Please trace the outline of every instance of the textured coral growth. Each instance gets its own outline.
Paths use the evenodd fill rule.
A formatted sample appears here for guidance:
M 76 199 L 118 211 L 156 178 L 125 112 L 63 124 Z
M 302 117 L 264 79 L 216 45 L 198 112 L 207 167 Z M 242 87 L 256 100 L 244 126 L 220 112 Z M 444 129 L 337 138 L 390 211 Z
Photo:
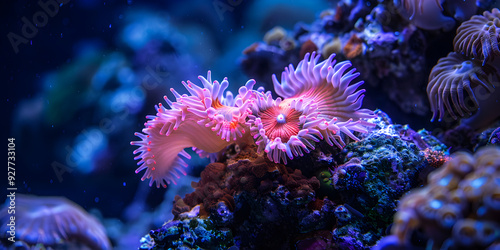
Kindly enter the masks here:
M 441 248 L 456 249 L 485 249 L 498 243 L 500 239 L 500 225 L 498 221 L 500 213 L 500 204 L 498 200 L 500 193 L 498 182 L 500 175 L 500 147 L 489 147 L 481 149 L 473 155 L 463 152 L 454 153 L 451 159 L 440 168 L 428 176 L 428 186 L 414 191 L 402 198 L 394 219 L 394 225 L 391 230 L 401 245 L 408 248 L 411 244 L 410 239 L 414 231 L 423 232 L 429 239 L 427 247 L 435 249 Z
M 349 59 L 355 58 L 363 53 L 363 43 L 364 41 L 355 34 L 353 34 L 347 42 L 343 49 L 343 54 Z

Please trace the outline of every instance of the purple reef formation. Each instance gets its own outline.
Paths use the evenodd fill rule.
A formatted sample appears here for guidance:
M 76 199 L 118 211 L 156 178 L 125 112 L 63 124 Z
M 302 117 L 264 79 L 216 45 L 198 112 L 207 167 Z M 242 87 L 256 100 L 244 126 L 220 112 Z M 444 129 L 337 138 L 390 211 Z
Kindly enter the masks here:
M 135 133 L 142 140 L 131 142 L 138 147 L 135 153 L 140 166 L 136 172 L 146 170 L 142 180 L 150 178 L 150 183 L 165 187 L 179 178 L 190 157 L 183 148 L 192 147 L 201 156 L 210 156 L 212 162 L 202 171 L 200 180 L 191 184 L 194 192 L 174 197 L 173 218 L 141 239 L 141 249 L 337 249 L 448 248 L 452 249 L 498 247 L 498 180 L 497 176 L 499 132 L 496 109 L 500 51 L 498 45 L 500 22 L 498 9 L 468 1 L 424 1 L 414 0 L 392 1 L 338 1 L 335 8 L 323 11 L 313 24 L 298 23 L 291 31 L 278 26 L 266 32 L 262 42 L 255 42 L 243 51 L 242 68 L 252 79 L 240 88 L 237 95 L 223 93 L 229 84 L 228 80 L 212 81 L 210 72 L 200 79 L 202 86 L 189 82 L 183 83 L 189 94 L 182 94 L 172 90 L 176 100 L 165 99 L 168 106 L 156 105 L 156 116 L 149 116 L 142 133 Z M 357 90 L 363 82 L 353 82 L 359 76 L 368 83 L 367 106 L 398 109 L 404 113 L 435 118 L 445 122 L 446 131 L 413 130 L 409 125 L 396 124 L 381 110 L 361 109 L 365 90 Z M 448 42 L 452 53 L 437 61 L 449 51 L 434 51 L 433 44 Z M 449 153 L 458 150 L 478 151 L 474 157 L 463 152 L 450 158 Z M 474 114 L 457 125 L 456 118 Z M 350 60 L 337 63 L 333 58 Z M 427 185 L 422 191 L 413 189 Z M 280 78 L 275 76 L 284 69 Z
M 293 28 L 288 29 L 278 26 L 268 31 L 261 42 L 254 42 L 243 51 L 244 56 L 241 62 L 242 69 L 250 76 L 263 83 L 270 84 L 269 74 L 278 72 L 290 63 L 295 64 L 306 53 L 315 51 L 326 58 L 335 53 L 340 58 L 349 59 L 358 69 L 368 84 L 369 91 L 378 91 L 375 95 L 367 96 L 369 103 L 386 103 L 397 107 L 404 113 L 428 116 L 430 107 L 436 117 L 439 109 L 442 118 L 445 104 L 452 117 L 456 117 L 451 107 L 449 99 L 453 98 L 453 104 L 460 116 L 477 110 L 478 103 L 473 93 L 473 88 L 479 85 L 485 87 L 491 94 L 493 85 L 497 85 L 499 68 L 491 65 L 500 65 L 496 59 L 500 54 L 498 44 L 500 26 L 498 9 L 493 8 L 490 12 L 491 2 L 485 2 L 449 0 L 443 1 L 399 0 L 395 1 L 357 0 L 353 1 L 338 1 L 334 8 L 323 11 L 315 22 L 310 24 L 298 23 Z M 457 59 L 457 66 L 450 65 L 441 67 L 442 71 L 429 75 L 431 69 L 437 60 L 453 50 L 465 54 Z M 464 97 L 461 92 L 465 90 L 469 94 L 474 106 L 457 100 Z M 435 76 L 444 70 L 452 71 L 468 60 L 470 65 L 464 65 L 455 74 L 445 73 Z M 463 85 L 464 89 L 450 92 L 440 88 L 456 88 Z M 424 89 L 429 81 L 428 90 L 430 105 Z M 447 43 L 449 48 L 438 51 L 434 47 L 443 48 Z M 445 79 L 450 77 L 457 78 L 451 83 Z M 470 78 L 471 89 L 466 78 Z M 377 106 L 385 110 L 390 108 Z M 499 117 L 497 113 L 491 118 Z M 390 99 L 391 103 L 384 100 Z
M 191 183 L 195 191 L 183 197 L 176 196 L 173 209 L 174 219 L 166 223 L 160 228 L 152 231 L 142 239 L 142 249 L 160 249 L 164 248 L 193 249 L 201 248 L 224 249 L 232 247 L 258 249 L 294 248 L 301 249 L 369 249 L 383 236 L 391 223 L 399 197 L 405 192 L 421 184 L 427 173 L 443 164 L 447 158 L 446 147 L 424 130 L 417 132 L 406 126 L 394 124 L 384 112 L 376 111 L 377 117 L 367 120 L 376 125 L 365 134 L 361 134 L 359 141 L 348 141 L 344 150 L 323 143 L 310 153 L 290 161 L 285 165 L 271 161 L 261 153 L 257 153 L 257 147 L 251 139 L 245 142 L 233 144 L 227 148 L 217 162 L 211 163 L 202 171 L 200 181 Z

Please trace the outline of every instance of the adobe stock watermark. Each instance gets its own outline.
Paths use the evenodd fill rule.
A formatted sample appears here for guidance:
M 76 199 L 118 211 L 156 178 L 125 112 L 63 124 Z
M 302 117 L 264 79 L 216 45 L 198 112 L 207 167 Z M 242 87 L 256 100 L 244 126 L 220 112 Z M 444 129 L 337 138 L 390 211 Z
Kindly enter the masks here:
M 54 17 L 59 11 L 60 7 L 70 2 L 70 0 L 38 0 L 38 5 L 42 10 L 35 12 L 30 21 L 27 17 L 23 16 L 21 20 L 23 24 L 20 33 L 8 32 L 7 37 L 16 55 L 19 51 L 19 46 L 22 44 L 26 44 L 38 34 L 38 29 L 46 26 L 49 20 L 49 17 Z
M 77 151 L 68 145 L 65 147 L 66 153 L 65 164 L 54 160 L 51 164 L 53 170 L 59 182 L 63 182 L 63 175 L 68 172 L 69 173 L 73 172 L 83 160 L 83 156 L 88 152 L 94 151 L 94 149 L 99 147 L 100 142 L 103 140 L 103 136 L 112 133 L 116 128 L 112 119 L 106 117 L 100 120 L 98 131 L 89 131 L 85 129 L 78 134 L 85 139 L 81 142 L 85 143 Z M 161 65 L 157 65 L 155 69 L 148 65 L 145 69 L 149 73 L 144 76 L 142 83 L 130 90 L 129 94 L 131 98 L 139 93 L 144 93 L 155 89 L 169 77 L 170 73 L 163 71 Z M 117 115 L 115 121 L 124 121 L 130 115 L 129 110 L 125 105 L 122 109 L 116 111 Z
M 214 7 L 216 12 L 218 15 L 221 22 L 224 20 L 224 13 L 230 11 L 228 12 L 233 12 L 235 8 L 236 7 L 240 5 L 243 1 L 244 0 L 214 0 L 212 3 L 213 7 Z

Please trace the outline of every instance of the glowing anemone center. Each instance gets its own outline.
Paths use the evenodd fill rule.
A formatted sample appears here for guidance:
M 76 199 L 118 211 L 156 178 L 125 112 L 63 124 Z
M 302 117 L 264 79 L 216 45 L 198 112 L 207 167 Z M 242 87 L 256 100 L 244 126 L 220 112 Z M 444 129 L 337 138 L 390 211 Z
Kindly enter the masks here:
M 473 69 L 474 67 L 474 66 L 471 61 L 465 61 L 458 65 L 455 65 L 454 68 L 456 72 L 456 73 L 460 74 L 464 74 Z
M 286 144 L 292 135 L 297 135 L 301 128 L 299 119 L 302 113 L 288 106 L 284 107 L 280 106 L 274 106 L 260 112 L 260 116 L 267 136 L 270 140 L 274 140 L 275 138 L 280 137 L 282 142 Z
M 280 113 L 276 118 L 276 121 L 281 124 L 286 123 L 286 119 L 285 115 Z

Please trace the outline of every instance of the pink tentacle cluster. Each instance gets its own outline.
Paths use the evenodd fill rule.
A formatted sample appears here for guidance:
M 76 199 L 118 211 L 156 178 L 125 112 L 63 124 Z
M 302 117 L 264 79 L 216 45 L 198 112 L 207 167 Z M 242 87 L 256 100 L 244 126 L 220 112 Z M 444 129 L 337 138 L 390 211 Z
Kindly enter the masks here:
M 345 146 L 342 133 L 355 140 L 359 140 L 352 131 L 367 132 L 367 127 L 374 125 L 361 119 L 375 117 L 372 111 L 361 108 L 364 90 L 356 90 L 363 82 L 350 83 L 359 75 L 348 60 L 337 64 L 333 55 L 318 64 L 320 55 L 308 53 L 295 70 L 292 65 L 286 68 L 281 77 L 281 82 L 273 75 L 275 90 L 280 97 L 273 99 L 270 92 L 266 92 L 261 88 L 254 90 L 255 80 L 250 80 L 240 88 L 235 98 L 230 92 L 223 94 L 229 83 L 226 77 L 222 82 L 212 81 L 210 70 L 206 78 L 199 76 L 202 87 L 188 81 L 182 83 L 191 95 L 181 94 L 171 89 L 176 99 L 174 103 L 165 97 L 169 110 L 160 104 L 156 108 L 157 112 L 156 116 L 149 116 L 142 133 L 135 133 L 142 140 L 130 142 L 140 147 L 134 151 L 139 167 L 136 172 L 147 169 L 141 180 L 151 178 L 150 185 L 156 182 L 157 187 L 164 186 L 180 177 L 179 173 L 185 174 L 184 169 L 187 165 L 183 158 L 191 158 L 183 149 L 193 147 L 200 156 L 206 156 L 220 151 L 249 131 L 258 146 L 258 152 L 266 152 L 269 159 L 277 163 L 302 155 L 315 148 L 314 143 L 324 139 L 331 145 L 335 145 L 341 148 Z
M 139 167 L 135 173 L 146 170 L 141 180 L 150 179 L 150 186 L 156 182 L 156 187 L 165 186 L 171 182 L 176 183 L 176 179 L 180 178 L 180 174 L 186 174 L 184 168 L 188 166 L 184 159 L 190 159 L 190 155 L 183 149 L 195 146 L 197 153 L 203 156 L 220 151 L 231 144 L 231 139 L 236 140 L 245 133 L 245 120 L 250 112 L 249 108 L 254 100 L 250 97 L 255 81 L 251 79 L 239 90 L 239 94 L 235 97 L 228 91 L 225 96 L 223 93 L 229 84 L 226 78 L 221 82 L 211 80 L 210 70 L 206 78 L 198 76 L 203 85 L 203 88 L 189 81 L 183 83 L 190 95 L 185 94 L 181 95 L 173 89 L 171 90 L 175 97 L 176 101 L 170 101 L 166 96 L 164 99 L 170 108 L 165 108 L 161 103 L 156 106 L 157 114 L 148 116 L 142 133 L 135 133 L 142 141 L 132 141 L 131 145 L 140 146 L 134 151 Z
M 286 165 L 287 161 L 287 157 L 291 159 L 298 155 L 302 156 L 304 152 L 309 153 L 309 149 L 315 149 L 312 141 L 317 142 L 322 138 L 321 133 L 315 128 L 323 119 L 317 119 L 318 113 L 314 111 L 318 108 L 314 105 L 304 105 L 304 100 L 295 100 L 283 102 L 281 98 L 273 100 L 270 92 L 265 93 L 257 92 L 256 102 L 252 109 L 253 115 L 250 115 L 247 123 L 250 127 L 250 132 L 256 140 L 258 147 L 258 152 L 265 151 L 269 159 L 278 163 L 281 159 Z
M 306 54 L 295 70 L 293 65 L 289 65 L 282 74 L 280 83 L 274 74 L 273 79 L 276 93 L 285 99 L 278 98 L 273 100 L 270 93 L 258 93 L 256 102 L 252 108 L 252 112 L 247 123 L 250 127 L 250 131 L 255 138 L 260 150 L 267 152 L 269 159 L 277 163 L 282 160 L 286 165 L 286 156 L 291 159 L 295 156 L 302 156 L 304 152 L 308 153 L 310 149 L 314 149 L 314 142 L 324 139 L 331 145 L 335 145 L 341 148 L 345 146 L 341 133 L 345 134 L 355 140 L 360 140 L 350 131 L 367 132 L 366 127 L 374 125 L 359 119 L 364 118 L 371 118 L 375 116 L 372 111 L 361 108 L 364 90 L 356 90 L 363 82 L 351 84 L 352 80 L 358 76 L 354 68 L 347 71 L 352 65 L 349 61 L 344 61 L 337 64 L 334 58 L 335 54 L 331 55 L 328 59 L 318 63 L 320 56 L 313 52 L 312 55 Z

